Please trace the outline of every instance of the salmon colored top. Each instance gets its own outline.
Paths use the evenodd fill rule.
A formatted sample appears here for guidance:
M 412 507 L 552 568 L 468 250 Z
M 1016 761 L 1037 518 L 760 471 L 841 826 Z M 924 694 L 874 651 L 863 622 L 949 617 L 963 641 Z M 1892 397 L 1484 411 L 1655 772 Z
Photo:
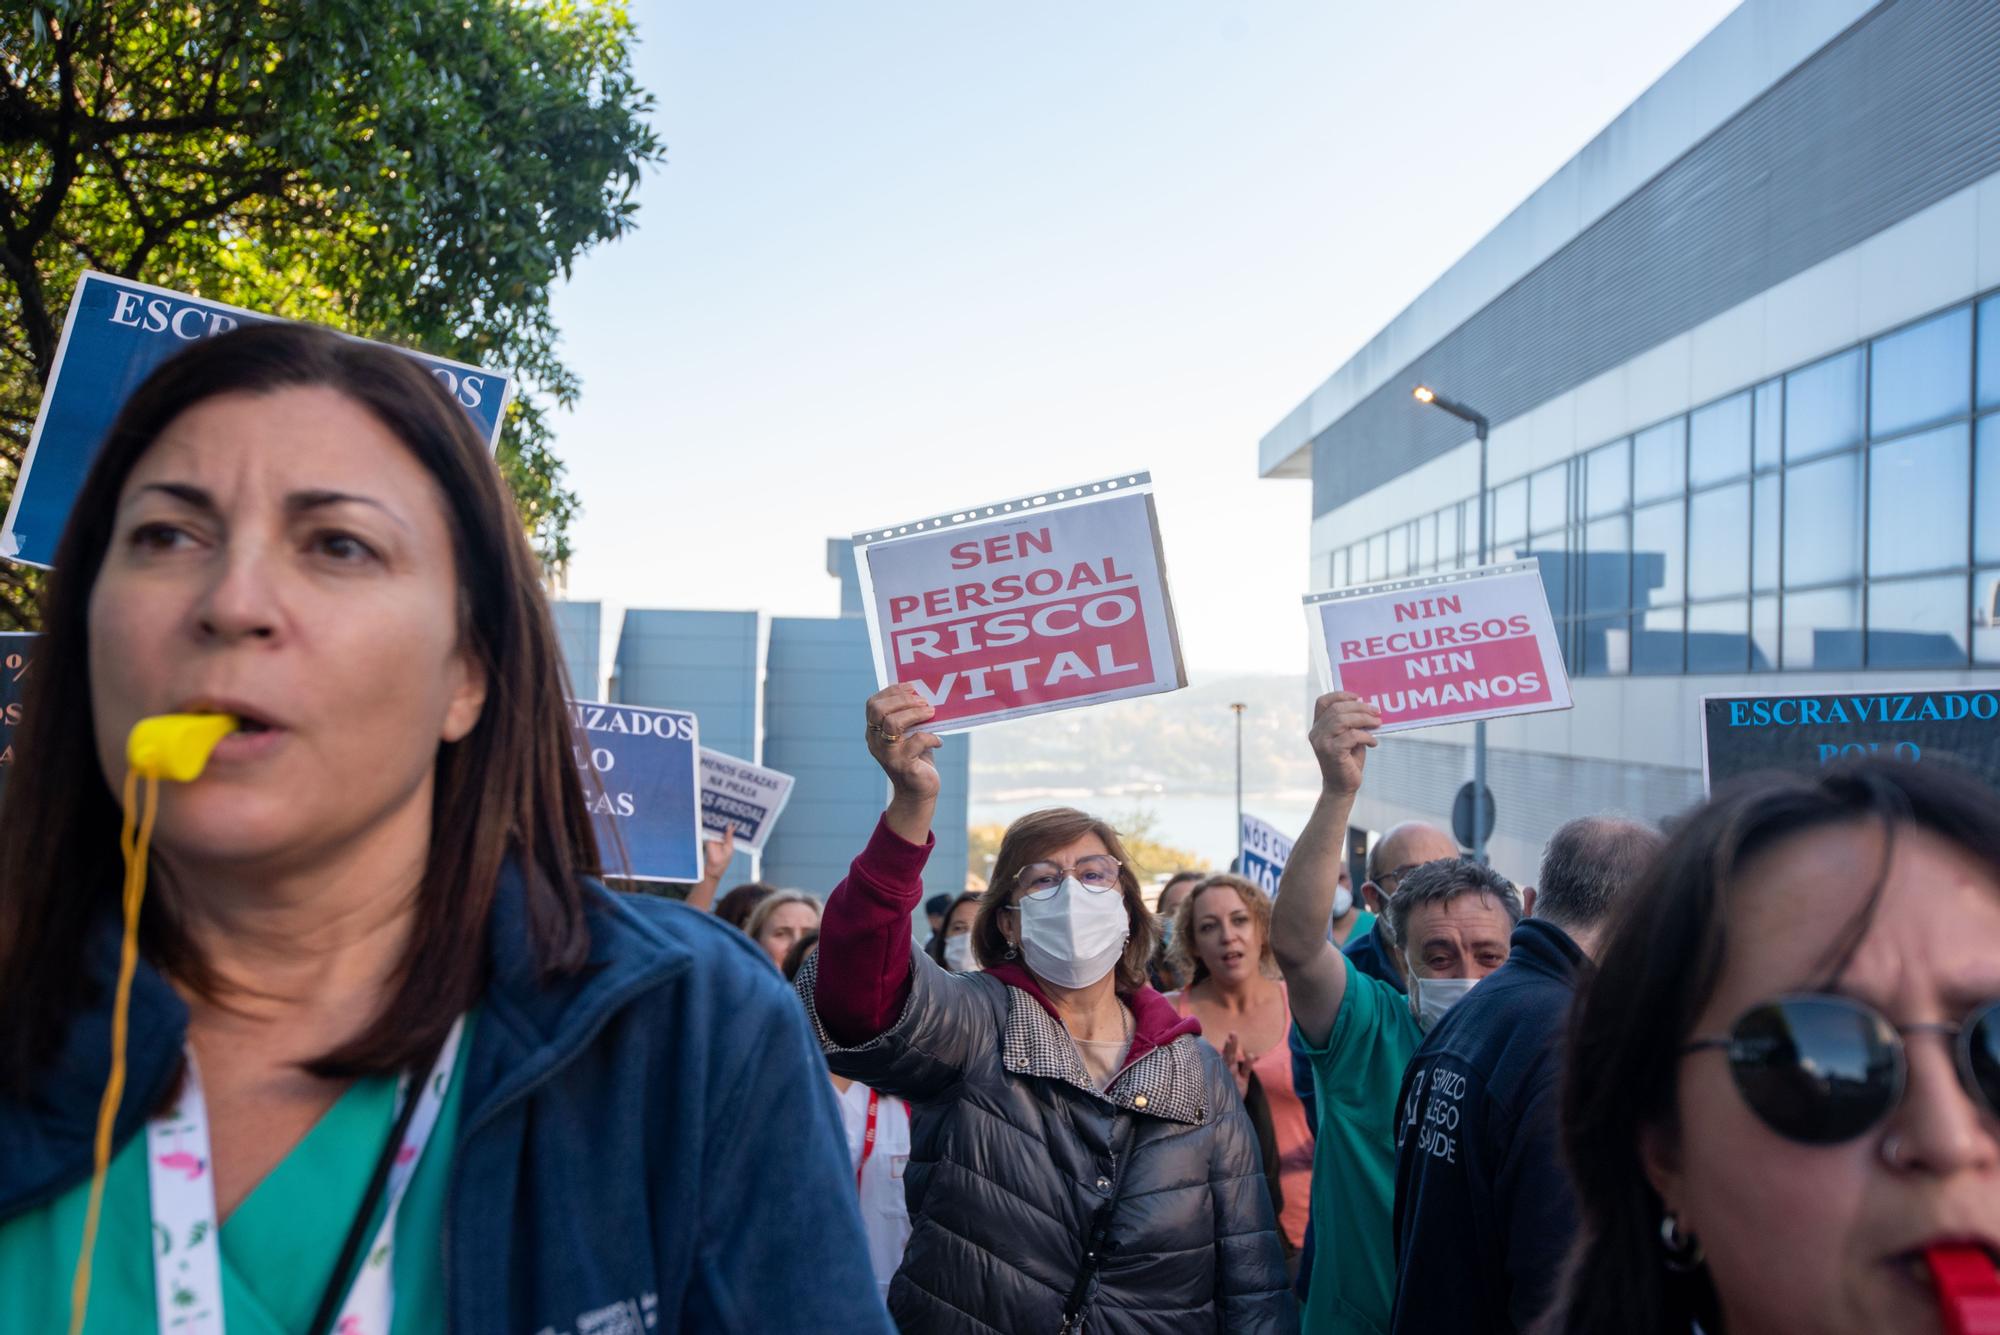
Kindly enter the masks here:
M 1282 1035 L 1276 1043 L 1253 1059 L 1252 1066 L 1266 1098 L 1277 1143 L 1280 1183 L 1284 1200 L 1279 1216 L 1280 1229 L 1294 1248 L 1302 1248 L 1309 1213 L 1314 1145 L 1313 1132 L 1292 1081 L 1290 1047 Z M 1193 1016 L 1185 991 L 1173 993 L 1169 998 L 1180 1015 Z M 1282 982 L 1278 983 L 1288 1019 L 1284 1033 L 1290 1033 L 1289 998 Z M 1222 1035 L 1203 1035 L 1220 1051 Z

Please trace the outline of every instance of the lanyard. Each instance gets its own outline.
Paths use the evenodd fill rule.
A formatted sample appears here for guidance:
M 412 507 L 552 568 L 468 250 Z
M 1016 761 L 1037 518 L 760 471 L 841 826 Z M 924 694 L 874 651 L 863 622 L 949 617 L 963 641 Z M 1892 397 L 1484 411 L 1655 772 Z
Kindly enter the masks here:
M 181 1335 L 222 1335 L 225 1330 L 208 1116 L 192 1051 L 178 1104 L 148 1122 L 146 1131 L 154 1248 L 157 1330 Z M 455 1065 L 464 1023 L 462 1016 L 451 1028 L 428 1075 L 415 1093 L 416 1102 L 387 1174 L 385 1215 L 366 1253 L 367 1258 L 341 1306 L 334 1329 L 346 1335 L 388 1335 L 394 1302 L 390 1267 L 398 1208 L 438 1119 Z M 398 1108 L 412 1095 L 407 1074 L 398 1082 Z
M 856 1169 L 857 1191 L 861 1188 L 863 1176 L 867 1162 L 874 1150 L 877 1138 L 879 1096 L 876 1090 L 870 1087 L 867 1104 L 863 1139 L 859 1162 Z

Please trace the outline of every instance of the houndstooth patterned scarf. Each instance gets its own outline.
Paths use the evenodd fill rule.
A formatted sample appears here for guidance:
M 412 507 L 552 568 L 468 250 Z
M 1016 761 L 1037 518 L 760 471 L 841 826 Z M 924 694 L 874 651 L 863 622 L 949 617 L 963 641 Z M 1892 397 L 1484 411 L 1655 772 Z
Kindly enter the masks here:
M 1193 1125 L 1206 1124 L 1209 1114 L 1203 1065 L 1194 1036 L 1185 1034 L 1123 1067 L 1104 1090 L 1097 1089 L 1066 1029 L 1029 994 L 1009 986 L 1002 1063 L 1010 1072 L 1064 1081 L 1087 1094 L 1127 1110 Z

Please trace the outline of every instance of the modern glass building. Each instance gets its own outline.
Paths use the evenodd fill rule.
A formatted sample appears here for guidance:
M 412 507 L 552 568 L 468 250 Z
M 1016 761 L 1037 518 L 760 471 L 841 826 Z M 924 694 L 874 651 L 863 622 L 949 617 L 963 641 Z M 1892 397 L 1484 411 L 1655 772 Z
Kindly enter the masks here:
M 1490 418 L 1490 559 L 1538 558 L 1574 684 L 1575 710 L 1489 724 L 1497 863 L 1525 875 L 1560 820 L 1597 809 L 1665 817 L 1701 794 L 1698 697 L 1710 693 L 1992 680 L 2000 652 L 2000 5 L 1749 0 L 1262 440 L 1263 475 L 1313 478 L 1312 587 L 1333 587 L 1478 565 L 1477 448 L 1461 422 L 1411 399 L 1421 382 Z M 1374 756 L 1356 822 L 1378 829 L 1405 817 L 1439 818 L 1471 768 L 1469 726 L 1397 736 Z

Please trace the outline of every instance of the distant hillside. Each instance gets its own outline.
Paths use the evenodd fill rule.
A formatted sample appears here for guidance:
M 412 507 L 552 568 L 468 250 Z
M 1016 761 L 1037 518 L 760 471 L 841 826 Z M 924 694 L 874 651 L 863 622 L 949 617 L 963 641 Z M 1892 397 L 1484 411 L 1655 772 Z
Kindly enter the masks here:
M 973 800 L 1004 800 L 1007 794 L 1081 789 L 1103 796 L 1143 796 L 1164 791 L 1181 795 L 1222 794 L 1233 791 L 1235 720 L 1228 706 L 1235 700 L 1248 704 L 1243 729 L 1244 789 L 1255 794 L 1316 788 L 1317 770 L 1304 737 L 1310 698 L 1303 676 L 1246 675 L 1204 679 L 1179 692 L 1043 716 L 979 730 L 971 748 L 971 788 Z

